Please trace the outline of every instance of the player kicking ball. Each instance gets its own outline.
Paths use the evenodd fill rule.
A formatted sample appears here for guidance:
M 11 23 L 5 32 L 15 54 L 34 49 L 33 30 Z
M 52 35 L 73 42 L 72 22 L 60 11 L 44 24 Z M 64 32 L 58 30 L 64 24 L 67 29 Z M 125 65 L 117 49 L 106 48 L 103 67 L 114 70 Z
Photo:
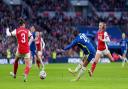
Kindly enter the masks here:
M 31 35 L 30 31 L 24 27 L 27 25 L 25 25 L 25 21 L 22 19 L 19 20 L 19 26 L 20 24 L 19 28 L 18 28 L 11 32 L 10 32 L 8 27 L 6 30 L 7 37 L 8 36 L 16 36 L 18 44 L 18 45 L 15 57 L 14 66 L 14 70 L 15 71 L 11 72 L 11 76 L 12 74 L 13 78 L 17 78 L 16 77 L 18 66 L 18 60 L 21 58 L 19 57 L 24 57 L 24 59 L 26 66 L 24 72 L 24 82 L 28 81 L 27 80 L 28 75 L 30 70 L 31 62 L 30 57 L 30 53 L 29 44 L 32 42 L 33 38 Z M 29 39 L 30 37 L 30 41 Z
M 65 51 L 71 48 L 76 45 L 81 49 L 82 49 L 84 53 L 86 56 L 83 57 L 83 61 L 79 64 L 78 65 L 75 69 L 76 70 L 71 70 L 70 68 L 68 69 L 70 73 L 72 73 L 74 75 L 78 72 L 79 72 L 76 78 L 71 81 L 78 81 L 84 73 L 86 70 L 86 68 L 92 59 L 94 58 L 96 50 L 95 49 L 90 41 L 87 36 L 83 33 L 79 33 L 78 37 L 77 35 L 76 37 L 71 43 L 64 48 L 64 52 Z
M 40 63 L 42 67 L 41 70 L 44 70 L 44 64 L 42 60 L 43 58 L 43 54 L 42 56 L 43 52 L 44 48 L 45 48 L 45 44 L 43 38 L 41 36 L 40 32 L 37 31 L 36 34 L 35 41 L 36 47 L 37 59 L 36 58 L 38 68 L 40 69 Z

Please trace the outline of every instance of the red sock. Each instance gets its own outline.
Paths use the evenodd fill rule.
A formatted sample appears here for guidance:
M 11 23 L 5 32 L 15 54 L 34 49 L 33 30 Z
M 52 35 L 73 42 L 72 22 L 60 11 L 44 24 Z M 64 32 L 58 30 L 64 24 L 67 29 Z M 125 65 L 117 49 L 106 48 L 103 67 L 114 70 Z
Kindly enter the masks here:
M 94 62 L 91 67 L 91 69 L 92 73 L 93 73 L 96 67 L 96 64 L 98 63 Z
M 18 67 L 18 61 L 15 61 L 14 64 L 14 74 L 16 75 Z
M 26 76 L 28 75 L 30 70 L 29 66 L 26 66 L 24 73 Z
M 36 61 L 38 68 L 40 68 L 40 61 L 38 59 L 37 62 Z

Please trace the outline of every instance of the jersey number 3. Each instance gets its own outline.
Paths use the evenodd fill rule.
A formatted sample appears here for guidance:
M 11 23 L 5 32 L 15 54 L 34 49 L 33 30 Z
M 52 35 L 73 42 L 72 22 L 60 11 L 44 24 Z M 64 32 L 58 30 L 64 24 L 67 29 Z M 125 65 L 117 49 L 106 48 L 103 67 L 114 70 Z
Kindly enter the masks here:
M 25 38 L 25 34 L 23 33 L 21 33 L 21 42 L 24 43 L 26 42 Z

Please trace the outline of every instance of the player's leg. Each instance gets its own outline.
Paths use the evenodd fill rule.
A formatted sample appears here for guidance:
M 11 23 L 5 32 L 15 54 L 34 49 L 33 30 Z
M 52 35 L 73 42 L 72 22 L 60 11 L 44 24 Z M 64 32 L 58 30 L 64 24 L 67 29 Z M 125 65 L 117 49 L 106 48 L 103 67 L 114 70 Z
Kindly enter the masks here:
M 31 67 L 32 67 L 33 62 L 34 64 L 32 54 L 30 54 L 30 55 Z
M 16 77 L 18 66 L 18 62 L 20 55 L 17 51 L 16 53 L 15 60 L 13 66 L 13 72 L 10 72 L 10 76 L 11 74 L 15 79 Z
M 25 66 L 24 75 L 24 82 L 26 82 L 30 69 L 30 59 L 26 58 L 23 60 L 25 60 L 26 68 Z
M 127 53 L 127 50 L 125 54 L 125 59 L 128 65 Z
M 44 58 L 41 54 L 40 57 L 40 62 L 42 66 L 42 70 L 46 69 L 45 68 L 44 62 L 43 62 L 42 58 Z
M 86 68 L 90 62 L 94 57 L 94 54 L 89 54 L 87 58 L 87 56 L 84 57 L 83 64 L 75 80 L 73 81 L 78 81 L 84 73 L 86 70 Z
M 123 52 L 122 59 L 122 67 L 124 67 L 125 63 L 126 62 L 127 62 L 126 54 L 124 53 Z
M 16 77 L 18 66 L 18 60 L 20 59 L 16 56 L 14 64 L 14 76 Z
M 88 56 L 84 56 L 84 58 L 82 60 L 77 66 L 74 71 L 77 72 L 81 69 L 84 62 L 85 59 L 86 61 L 87 57 Z
M 38 54 L 38 51 L 35 56 L 36 56 L 36 64 L 38 68 L 39 70 L 40 68 L 40 58 Z
M 126 56 L 126 62 L 128 66 L 128 60 Z
M 18 68 L 18 62 L 19 58 L 15 57 L 15 60 L 13 66 L 13 72 L 9 72 L 11 73 L 9 74 L 15 78 L 16 78 L 16 76 Z
M 76 66 L 75 70 L 72 70 L 71 68 L 67 68 L 69 69 L 67 70 L 75 76 L 75 72 L 76 74 L 82 67 L 84 60 L 87 59 L 87 56 L 85 56 L 82 58 L 82 62 L 81 60 L 80 63 Z
M 26 67 L 25 66 L 24 75 L 24 82 L 28 81 L 27 80 L 27 79 L 31 66 L 30 53 L 27 53 L 24 58 Z
M 99 60 L 101 56 L 102 52 L 98 50 L 97 50 L 94 61 L 91 67 L 91 70 L 88 70 L 88 72 L 90 76 L 91 77 L 94 71 Z
M 70 68 L 68 68 L 68 71 L 74 75 L 76 74 L 74 73 L 77 73 L 81 68 L 83 64 L 83 61 L 82 61 L 76 66 L 75 70 L 73 70 Z
M 78 81 L 84 73 L 86 71 L 86 67 L 89 63 L 89 61 L 88 60 L 84 60 L 83 64 L 78 74 L 76 79 L 74 80 L 77 81 Z
M 122 66 L 123 68 L 125 64 L 125 60 L 123 55 L 122 57 Z
M 44 64 L 42 60 L 42 52 L 40 51 L 38 51 L 38 58 L 41 64 L 42 68 L 43 71 L 44 69 Z
M 114 60 L 109 50 L 105 50 L 105 55 L 109 57 L 108 58 L 112 61 L 114 61 Z
M 36 67 L 37 61 L 36 52 L 33 50 L 32 49 L 31 54 L 33 62 L 35 65 Z
M 88 58 L 84 56 L 83 61 L 83 65 L 82 65 L 76 78 L 70 81 L 78 81 L 84 73 L 84 72 L 86 69 L 86 67 L 88 64 L 89 63 L 88 60 L 85 59 Z

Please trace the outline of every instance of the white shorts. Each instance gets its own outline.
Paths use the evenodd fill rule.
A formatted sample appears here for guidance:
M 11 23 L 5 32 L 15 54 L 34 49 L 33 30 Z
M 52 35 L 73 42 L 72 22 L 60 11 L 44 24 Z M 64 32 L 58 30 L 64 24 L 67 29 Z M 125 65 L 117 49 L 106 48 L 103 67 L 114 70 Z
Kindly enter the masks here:
M 42 56 L 42 51 L 37 51 L 37 55 L 40 56 Z
M 96 54 L 99 54 L 103 56 L 104 55 L 106 55 L 111 52 L 107 49 L 104 50 L 100 51 L 101 50 L 97 50 Z
M 31 59 L 30 58 L 30 52 L 25 54 L 20 54 L 17 50 L 16 55 L 18 57 L 22 57 Z

